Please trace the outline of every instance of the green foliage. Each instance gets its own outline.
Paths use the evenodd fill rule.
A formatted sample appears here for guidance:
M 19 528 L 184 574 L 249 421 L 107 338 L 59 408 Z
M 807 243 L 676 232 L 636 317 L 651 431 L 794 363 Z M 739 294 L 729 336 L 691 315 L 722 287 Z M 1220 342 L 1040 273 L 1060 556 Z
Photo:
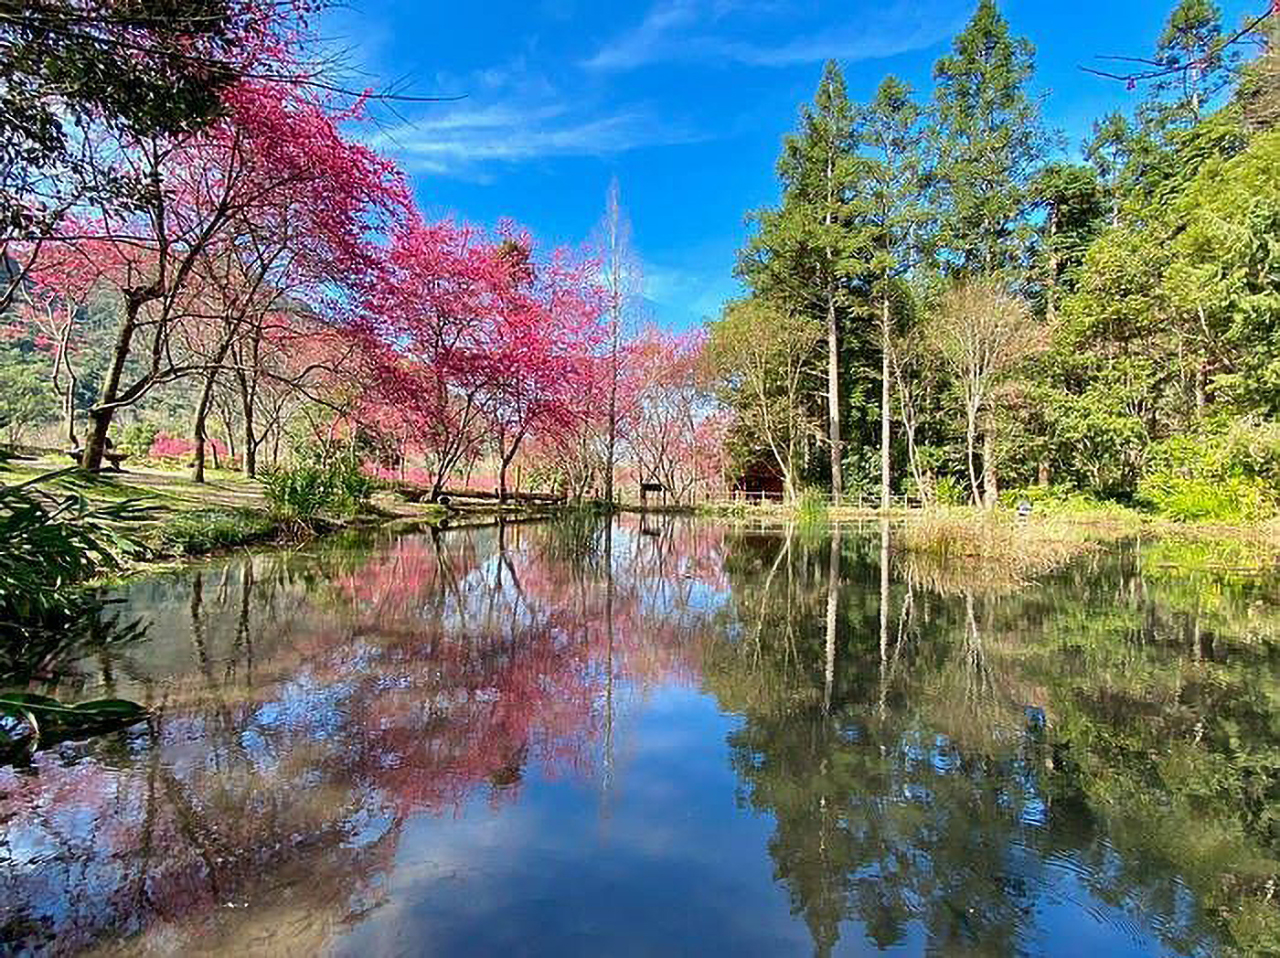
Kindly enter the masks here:
M 1166 72 L 1154 85 L 1155 96 L 1147 105 L 1146 114 L 1165 126 L 1196 123 L 1207 103 L 1231 81 L 1231 65 L 1238 59 L 1237 51 L 1223 47 L 1222 11 L 1213 0 L 1180 0 L 1170 14 L 1157 43 L 1156 61 Z
M 1226 110 L 1169 139 L 1178 163 L 1163 178 L 1149 205 L 1140 192 L 1119 223 L 1093 243 L 1084 257 L 1076 292 L 1065 304 L 1059 347 L 1037 387 L 1036 400 L 1055 455 L 1055 472 L 1100 495 L 1127 498 L 1139 489 L 1145 504 L 1177 518 L 1242 521 L 1271 513 L 1269 477 L 1223 465 L 1217 448 L 1200 457 L 1193 448 L 1205 431 L 1203 416 L 1231 412 L 1270 419 L 1280 413 L 1280 250 L 1280 135 L 1270 131 L 1246 140 L 1237 115 Z M 1174 436 L 1162 449 L 1147 449 L 1154 437 Z
M 871 491 L 882 408 L 880 359 L 889 341 L 891 467 L 898 488 L 939 485 L 940 500 L 950 499 L 950 481 L 1024 487 L 1047 477 L 1096 501 L 1135 502 L 1177 517 L 1245 521 L 1271 513 L 1273 478 L 1247 471 L 1222 474 L 1184 462 L 1146 467 L 1169 457 L 1151 445 L 1172 436 L 1201 434 L 1209 421 L 1228 416 L 1280 421 L 1280 108 L 1277 41 L 1246 70 L 1237 97 L 1227 97 L 1245 43 L 1228 43 L 1220 9 L 1210 0 L 1177 0 L 1148 57 L 1147 98 L 1134 114 L 1113 113 L 1096 121 L 1081 164 L 1053 160 L 1034 90 L 1034 48 L 1013 32 L 994 0 L 981 0 L 968 24 L 936 66 L 931 104 L 920 106 L 907 86 L 890 75 L 867 103 L 850 103 L 840 71 L 831 64 L 778 164 L 783 201 L 755 218 L 759 227 L 738 260 L 753 310 L 833 327 L 835 361 L 819 337 L 805 350 L 776 351 L 757 364 L 763 375 L 745 375 L 765 338 L 745 333 L 748 350 L 717 364 L 726 398 L 740 415 L 732 450 L 740 461 L 785 460 L 794 488 L 832 478 L 819 452 L 830 451 L 848 492 Z M 1031 347 L 1003 368 L 1009 350 L 976 335 L 994 311 L 981 303 L 944 338 L 947 292 L 959 279 L 985 280 L 1026 310 L 1012 343 Z M 828 385 L 838 385 L 837 410 L 828 409 Z M 1280 30 L 1271 22 L 1253 40 Z M 805 375 L 786 377 L 808 359 Z
M 1177 521 L 1210 521 L 1230 523 L 1247 521 L 1270 515 L 1275 509 L 1264 488 L 1257 483 L 1240 477 L 1219 481 L 1192 475 L 1154 471 L 1151 475 L 1145 476 L 1139 490 L 1140 501 L 1153 507 L 1162 514 Z
M 1205 520 L 1227 522 L 1257 521 L 1276 514 L 1280 474 L 1280 425 L 1239 422 L 1219 431 L 1173 436 L 1151 447 L 1139 488 L 1139 501 L 1178 521 Z
M 934 487 L 934 496 L 937 504 L 947 506 L 960 506 L 969 500 L 969 490 L 963 481 L 955 476 L 949 475 L 943 475 L 936 480 Z
M 1074 286 L 1074 276 L 1089 245 L 1099 233 L 1106 214 L 1106 198 L 1094 169 L 1089 166 L 1057 162 L 1045 166 L 1032 180 L 1031 191 L 1034 202 L 1044 210 L 1044 222 L 1039 230 L 1036 272 L 1046 315 L 1053 316 L 1063 295 Z
M 944 196 L 939 243 L 951 258 L 968 272 L 991 273 L 1013 268 L 1021 259 L 1031 232 L 1025 218 L 1031 199 L 1028 182 L 1046 153 L 1047 143 L 1036 102 L 1026 90 L 1034 70 L 1034 47 L 1027 39 L 1013 36 L 993 0 L 982 0 L 965 29 L 954 39 L 953 52 L 939 59 L 934 69 L 938 156 L 935 174 Z
M 1243 153 L 1230 159 L 1209 160 L 1172 209 L 1176 233 L 1172 248 L 1174 258 L 1164 276 L 1164 291 L 1172 307 L 1208 333 L 1216 349 L 1228 351 L 1231 361 L 1218 371 L 1213 384 L 1240 409 L 1262 409 L 1270 416 L 1280 413 L 1280 241 L 1280 130 L 1258 136 Z
M 161 525 L 156 535 L 157 544 L 163 552 L 187 555 L 199 555 L 222 549 L 245 545 L 264 540 L 274 534 L 278 528 L 277 523 L 269 516 L 257 511 L 245 509 L 219 509 L 215 508 L 176 513 Z
M 1006 508 L 1013 509 L 1023 501 L 1032 504 L 1034 515 L 1065 516 L 1102 519 L 1137 520 L 1141 518 L 1140 514 L 1130 508 L 1115 502 L 1099 498 L 1087 492 L 1066 485 L 1034 486 L 1007 489 L 1001 492 L 1000 503 Z
M 1028 398 L 1040 421 L 1030 423 L 1030 431 L 1041 437 L 1039 455 L 1050 467 L 1054 480 L 1083 489 L 1098 497 L 1122 499 L 1131 498 L 1150 439 L 1142 414 L 1149 402 L 1158 367 L 1145 359 L 1113 360 L 1060 347 L 1044 357 Z
M 755 294 L 783 313 L 806 316 L 819 323 L 837 348 L 827 353 L 827 421 L 831 480 L 839 482 L 844 431 L 840 424 L 844 405 L 834 395 L 849 372 L 838 347 L 842 329 L 852 317 L 851 284 L 863 265 L 864 243 L 852 226 L 858 211 L 853 201 L 857 165 L 854 155 L 854 114 L 839 65 L 828 61 L 813 102 L 802 109 L 799 130 L 785 139 L 777 170 L 784 189 L 780 206 L 762 210 L 752 216 L 757 228 L 738 258 L 737 272 Z
M 857 246 L 846 228 L 854 212 L 849 197 L 856 170 L 852 152 L 853 113 L 840 69 L 833 61 L 827 64 L 813 103 L 802 108 L 800 130 L 786 138 L 777 169 L 784 188 L 781 207 L 759 211 L 753 216 L 758 228 L 739 256 L 738 272 L 754 290 L 784 309 L 799 310 L 821 317 L 830 297 L 844 294 L 845 281 L 857 267 Z
M 146 459 L 161 429 L 158 425 L 148 422 L 136 422 L 130 424 L 123 429 L 116 445 L 119 451 L 128 455 L 134 459 Z
M 1265 49 L 1259 58 L 1245 66 L 1235 100 L 1240 107 L 1246 128 L 1253 131 L 1272 129 L 1280 122 L 1280 18 L 1273 18 L 1272 22 L 1264 24 L 1258 32 L 1265 45 Z
M 150 510 L 135 499 L 93 505 L 74 485 L 79 480 L 73 469 L 17 484 L 0 486 L 0 620 L 19 629 L 38 628 L 47 617 L 57 616 L 74 595 L 78 584 L 95 575 L 120 568 L 125 558 L 143 551 L 136 538 L 125 530 L 126 524 L 149 518 Z
M 9 349 L 0 352 L 0 431 L 5 441 L 16 444 L 22 441 L 26 430 L 33 426 L 49 421 L 56 413 L 50 392 L 44 380 L 41 368 L 34 363 L 21 360 Z
M 283 521 L 298 526 L 316 526 L 327 514 L 349 517 L 358 513 L 371 497 L 375 482 L 361 470 L 358 464 L 345 460 L 327 463 L 310 462 L 272 470 L 262 476 L 264 493 L 274 516 Z
M 826 522 L 828 514 L 827 498 L 821 491 L 810 488 L 803 490 L 797 501 L 795 512 L 797 522 L 802 525 L 820 525 Z
M 854 226 L 857 245 L 865 251 L 871 298 L 896 305 L 903 295 L 896 282 L 929 255 L 936 212 L 931 206 L 926 168 L 927 111 L 916 101 L 912 87 L 892 75 L 885 78 L 870 103 L 855 109 L 855 134 L 858 153 L 854 186 L 856 218 Z

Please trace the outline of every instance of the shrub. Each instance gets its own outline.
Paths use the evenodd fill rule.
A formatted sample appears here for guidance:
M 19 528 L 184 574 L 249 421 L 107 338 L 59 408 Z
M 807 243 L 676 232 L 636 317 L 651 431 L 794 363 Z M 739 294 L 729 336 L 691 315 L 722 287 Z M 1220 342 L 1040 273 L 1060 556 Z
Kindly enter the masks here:
M 296 525 L 313 526 L 327 514 L 354 515 L 367 503 L 374 489 L 374 480 L 363 472 L 358 464 L 345 461 L 330 464 L 304 463 L 270 471 L 263 476 L 264 493 L 274 514 L 282 520 Z
M 938 478 L 934 487 L 934 494 L 936 502 L 940 505 L 949 506 L 963 505 L 969 501 L 970 496 L 967 484 L 950 475 L 945 475 Z
M 1140 500 L 1156 509 L 1161 514 L 1180 522 L 1199 521 L 1238 522 L 1262 519 L 1274 513 L 1275 506 L 1266 488 L 1257 480 L 1235 476 L 1220 479 L 1165 473 L 1144 476 L 1139 489 Z
M 1138 490 L 1138 501 L 1177 521 L 1251 522 L 1273 516 L 1278 509 L 1274 491 L 1280 476 L 1280 429 L 1274 424 L 1261 424 L 1242 419 L 1194 434 L 1174 436 L 1151 446 Z
M 817 524 L 826 522 L 828 514 L 828 508 L 826 497 L 820 492 L 812 488 L 803 490 L 796 503 L 796 520 L 802 524 Z
M 116 444 L 118 450 L 134 458 L 142 459 L 149 456 L 152 447 L 160 431 L 154 423 L 131 423 L 123 429 Z
M 1036 485 L 1004 490 L 1000 496 L 1000 505 L 1012 509 L 1024 500 L 1032 505 L 1036 514 L 1069 516 L 1103 514 L 1117 518 L 1134 516 L 1133 510 L 1123 504 L 1099 498 L 1091 494 L 1066 485 L 1043 486 Z
M 344 462 L 330 469 L 338 495 L 335 505 L 340 512 L 347 515 L 355 515 L 368 503 L 378 486 L 378 480 L 365 473 L 358 463 Z

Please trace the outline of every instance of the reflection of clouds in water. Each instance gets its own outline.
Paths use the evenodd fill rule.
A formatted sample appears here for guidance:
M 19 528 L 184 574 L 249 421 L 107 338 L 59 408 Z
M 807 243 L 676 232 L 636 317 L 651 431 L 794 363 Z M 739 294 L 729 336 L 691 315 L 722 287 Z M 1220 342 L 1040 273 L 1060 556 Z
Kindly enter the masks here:
M 130 926 L 145 932 L 135 946 L 233 951 L 249 939 L 277 947 L 296 924 L 307 946 L 353 954 L 434 950 L 441 953 L 655 951 L 804 953 L 820 942 L 856 953 L 872 942 L 909 949 L 1014 945 L 1052 951 L 1062 927 L 1100 953 L 1214 943 L 1196 891 L 1150 849 L 1169 845 L 1150 814 L 1151 838 L 1114 846 L 1086 791 L 1122 768 L 1115 753 L 1092 757 L 1099 775 L 1077 773 L 1078 752 L 1056 748 L 1068 711 L 1076 729 L 1191 735 L 1199 693 L 1236 687 L 1237 673 L 1213 672 L 1219 684 L 1183 681 L 1176 711 L 1142 699 L 1142 681 L 1181 661 L 1159 643 L 1197 632 L 1165 627 L 1172 614 L 1146 596 L 1138 634 L 1116 613 L 1118 589 L 1095 564 L 1087 583 L 1001 596 L 940 595 L 892 581 L 887 631 L 882 633 L 874 542 L 846 534 L 843 554 L 825 541 L 665 518 L 646 527 L 625 516 L 605 539 L 593 523 L 524 525 L 388 539 L 371 551 L 256 558 L 204 569 L 193 630 L 192 575 L 136 584 L 129 601 L 164 624 L 150 643 L 108 662 L 117 694 L 167 701 L 159 727 L 39 755 L 35 777 L 0 771 L 0 811 L 9 829 L 0 908 L 71 950 Z M 1057 640 L 1115 626 L 1125 638 L 1115 659 L 1102 631 L 1068 656 Z M 1229 626 L 1216 622 L 1211 653 L 1237 669 Z M 1265 695 L 1233 695 L 1210 702 L 1218 710 L 1249 709 Z M 834 621 L 827 618 L 830 580 L 840 582 Z M 80 664 L 90 685 L 103 662 Z M 1192 677 L 1218 667 L 1203 654 Z M 1106 814 L 1127 814 L 1127 792 Z

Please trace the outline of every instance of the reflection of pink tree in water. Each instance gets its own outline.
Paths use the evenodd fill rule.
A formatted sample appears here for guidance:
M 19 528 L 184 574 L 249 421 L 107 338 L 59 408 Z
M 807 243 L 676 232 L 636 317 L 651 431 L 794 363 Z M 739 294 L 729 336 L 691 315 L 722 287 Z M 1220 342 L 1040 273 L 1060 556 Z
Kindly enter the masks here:
M 70 766 L 44 753 L 33 777 L 0 771 L 0 818 L 9 828 L 8 845 L 0 845 L 0 893 L 5 897 L 6 938 L 36 942 L 56 937 L 61 950 L 88 947 L 102 936 L 166 925 L 176 941 L 237 933 L 273 908 L 294 909 L 320 949 L 327 931 L 375 899 L 404 822 L 413 815 L 459 810 L 475 793 L 513 800 L 528 768 L 585 781 L 594 772 L 598 745 L 612 726 L 614 683 L 641 688 L 697 676 L 697 621 L 681 603 L 703 574 L 686 551 L 707 546 L 677 530 L 656 552 L 626 528 L 619 531 L 612 587 L 600 561 L 588 567 L 548 547 L 549 527 L 506 528 L 400 539 L 361 567 L 329 580 L 340 601 L 328 608 L 287 602 L 290 638 L 271 646 L 260 603 L 267 589 L 288 590 L 260 570 L 193 596 L 189 609 L 197 669 L 170 682 L 160 722 L 131 732 L 128 746 L 109 740 L 81 748 Z M 660 580 L 670 597 L 657 607 L 644 594 Z M 253 670 L 233 664 L 243 647 L 254 653 Z M 224 906 L 252 902 L 240 912 Z

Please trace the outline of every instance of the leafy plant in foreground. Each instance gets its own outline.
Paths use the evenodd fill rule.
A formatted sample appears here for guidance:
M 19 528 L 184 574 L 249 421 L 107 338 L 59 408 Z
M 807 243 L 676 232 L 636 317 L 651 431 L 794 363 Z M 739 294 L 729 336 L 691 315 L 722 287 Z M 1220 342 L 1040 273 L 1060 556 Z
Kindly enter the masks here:
M 280 519 L 295 525 L 311 527 L 322 521 L 325 515 L 353 516 L 367 503 L 372 494 L 374 481 L 360 470 L 358 464 L 342 461 L 327 463 L 305 463 L 270 471 L 263 476 L 263 490 L 273 513 Z
M 78 481 L 75 470 L 66 470 L 0 488 L 0 629 L 21 634 L 67 606 L 78 584 L 97 574 L 118 569 L 126 557 L 142 549 L 124 525 L 149 518 L 152 511 L 138 499 L 93 504 L 74 484 Z M 46 488 L 55 484 L 65 487 L 56 492 Z
M 11 757 L 13 753 L 45 747 L 64 741 L 117 731 L 149 718 L 149 711 L 137 703 L 119 699 L 105 699 L 89 701 L 73 705 L 66 705 L 51 697 L 28 692 L 0 693 L 0 717 L 9 720 L 0 725 L 0 758 Z

